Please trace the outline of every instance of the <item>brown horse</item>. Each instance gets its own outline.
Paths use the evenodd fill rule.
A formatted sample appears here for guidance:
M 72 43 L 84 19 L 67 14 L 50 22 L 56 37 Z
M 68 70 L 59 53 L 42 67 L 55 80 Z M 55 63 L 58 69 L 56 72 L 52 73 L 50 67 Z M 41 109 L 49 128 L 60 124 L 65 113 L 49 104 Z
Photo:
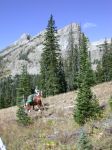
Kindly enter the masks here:
M 40 110 L 44 110 L 44 107 L 42 103 L 41 95 L 35 95 L 32 102 L 28 103 L 25 104 L 25 110 L 28 112 L 30 112 L 33 105 L 33 109 L 34 111 L 34 107 L 37 106 L 38 106 L 39 111 Z

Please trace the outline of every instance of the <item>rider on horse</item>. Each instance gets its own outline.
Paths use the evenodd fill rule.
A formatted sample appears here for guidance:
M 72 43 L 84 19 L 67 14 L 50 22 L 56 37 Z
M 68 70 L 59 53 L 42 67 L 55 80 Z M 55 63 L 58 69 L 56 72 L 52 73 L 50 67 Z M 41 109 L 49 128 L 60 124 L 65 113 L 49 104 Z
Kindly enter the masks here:
M 43 104 L 42 103 L 42 91 L 39 91 L 36 87 L 35 91 L 34 89 L 32 93 L 34 94 L 29 95 L 26 102 L 24 106 L 27 111 L 31 111 L 31 106 L 33 106 L 33 110 L 34 110 L 34 106 L 38 106 L 39 110 L 43 110 L 44 108 Z
M 28 96 L 26 103 L 26 104 L 31 103 L 33 102 L 34 96 L 39 96 L 40 95 L 40 91 L 36 88 L 35 90 L 32 90 L 32 94 Z

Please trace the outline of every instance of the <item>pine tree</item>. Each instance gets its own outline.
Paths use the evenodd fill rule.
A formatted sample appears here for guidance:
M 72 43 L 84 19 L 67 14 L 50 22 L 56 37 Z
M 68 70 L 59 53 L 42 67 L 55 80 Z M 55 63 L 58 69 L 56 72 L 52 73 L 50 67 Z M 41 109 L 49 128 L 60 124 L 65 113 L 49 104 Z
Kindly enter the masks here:
M 79 53 L 80 53 L 79 60 L 79 68 L 78 81 L 79 85 L 78 85 L 79 87 L 81 82 L 82 84 L 83 80 L 86 80 L 87 84 L 90 86 L 94 84 L 95 82 L 95 76 L 93 71 L 91 67 L 90 59 L 88 55 L 88 45 L 87 47 L 88 43 L 88 40 L 83 33 L 80 37 L 80 46 L 79 50 L 80 48 Z
M 20 98 L 20 102 L 23 98 L 23 96 L 24 94 L 23 92 L 24 90 L 20 88 L 20 82 L 19 82 L 21 79 L 22 78 L 21 75 L 16 75 L 15 77 L 9 76 L 10 77 L 5 77 L 0 79 L 0 108 L 5 108 L 9 107 L 14 106 L 17 104 L 17 100 L 15 100 L 18 99 L 19 100 Z M 40 88 L 39 81 L 39 75 L 29 75 L 27 76 L 28 84 L 28 89 L 29 89 L 26 95 L 26 98 L 30 93 L 30 89 L 36 87 L 38 84 L 39 89 Z M 22 92 L 23 94 L 21 94 L 22 96 L 20 97 L 19 91 L 20 93 Z M 17 98 L 17 94 L 19 97 Z M 26 80 L 25 83 L 27 82 Z M 30 80 L 30 84 L 29 82 Z
M 23 106 L 20 105 L 18 108 L 18 110 L 16 114 L 16 115 L 18 119 L 17 121 L 21 124 L 25 126 L 26 126 L 32 123 L 32 120 L 31 119 L 25 111 L 23 107 Z
M 111 47 L 112 43 L 109 44 L 111 45 L 108 44 L 106 38 L 103 46 L 104 51 L 102 59 L 102 65 L 104 76 L 104 81 L 108 81 L 112 80 L 112 50 L 111 48 L 112 46 Z
M 16 114 L 18 119 L 18 123 L 19 122 L 24 125 L 29 125 L 31 122 L 31 120 L 29 116 L 28 115 L 27 113 L 26 115 L 24 108 L 23 109 L 23 104 L 25 100 L 25 98 L 29 95 L 30 91 L 30 84 L 29 77 L 27 71 L 27 67 L 25 66 L 23 66 L 22 71 L 22 73 L 20 77 L 19 83 L 18 87 L 19 86 L 17 89 L 17 101 L 18 107 L 17 114 Z
M 17 75 L 13 78 L 12 79 L 13 81 L 11 86 L 12 88 L 11 95 L 12 99 L 11 102 L 11 106 L 15 106 L 16 104 L 16 97 L 17 93 L 16 95 L 17 91 L 18 83 L 19 79 L 19 75 Z
M 59 64 L 59 72 L 58 73 L 60 86 L 60 93 L 66 92 L 67 90 L 67 82 L 65 81 L 65 77 L 64 68 L 63 61 L 60 55 Z
M 12 87 L 13 81 L 11 76 L 9 76 L 6 80 L 6 90 L 5 91 L 6 95 L 5 93 L 6 106 L 4 107 L 10 107 L 11 105 L 12 97 L 11 93 L 12 91 Z
M 27 67 L 25 66 L 22 67 L 22 72 L 20 77 L 19 80 L 19 84 L 17 90 L 17 100 L 18 98 L 17 103 L 20 103 L 23 98 L 24 98 L 25 102 L 27 98 L 27 97 L 30 93 L 31 92 L 30 89 L 30 81 L 29 74 L 27 72 Z
M 82 132 L 79 138 L 79 140 L 77 146 L 77 150 L 93 150 L 93 147 L 87 136 L 84 132 Z
M 72 28 L 72 24 L 71 27 L 69 35 L 69 40 L 68 38 L 69 45 L 67 53 L 67 59 L 66 57 L 64 65 L 65 67 L 65 73 L 67 84 L 67 90 L 70 91 L 76 89 L 77 89 L 77 83 L 78 67 L 78 56 L 79 56 L 78 52 L 78 48 L 77 44 L 74 43 L 73 33 Z
M 76 107 L 74 111 L 74 118 L 76 122 L 80 125 L 82 125 L 86 123 L 89 119 L 94 118 L 98 115 L 95 114 L 100 113 L 100 111 L 99 106 L 97 101 L 94 97 L 91 91 L 90 87 L 91 81 L 90 83 L 91 79 L 89 75 L 90 67 L 88 55 L 87 48 L 87 40 L 85 36 L 83 34 L 82 36 L 80 50 L 80 64 L 79 81 L 79 90 L 78 95 L 76 99 Z
M 12 81 L 13 83 L 11 76 L 4 78 L 1 80 L 0 87 L 1 91 L 0 89 L 0 97 L 1 101 L 0 99 L 1 103 L 1 108 L 6 108 L 11 106 L 12 96 L 11 94 L 12 90 Z
M 60 61 L 61 56 L 61 52 L 59 47 L 58 40 L 56 34 L 57 34 L 57 30 L 55 26 L 55 20 L 54 22 L 53 17 L 51 14 L 50 20 L 49 18 L 47 29 L 46 29 L 44 45 L 43 52 L 41 56 L 40 67 L 40 77 L 41 87 L 44 96 L 54 95 L 65 91 L 66 90 L 59 87 L 63 87 L 64 82 L 65 82 L 63 78 L 63 83 L 62 81 L 60 84 L 61 78 L 65 77 L 64 76 L 64 72 L 65 71 L 59 70 L 64 68 L 60 67 L 60 62 L 62 63 L 61 59 Z
M 109 64 L 108 59 L 108 44 L 106 38 L 103 46 L 104 51 L 103 49 L 103 51 L 102 64 L 104 76 L 104 80 L 107 81 L 109 81 L 109 76 L 108 75 L 109 69 L 108 62 Z
M 104 75 L 103 71 L 102 64 L 101 62 L 98 62 L 96 69 L 96 74 L 95 72 L 96 76 L 96 83 L 100 83 L 104 82 Z

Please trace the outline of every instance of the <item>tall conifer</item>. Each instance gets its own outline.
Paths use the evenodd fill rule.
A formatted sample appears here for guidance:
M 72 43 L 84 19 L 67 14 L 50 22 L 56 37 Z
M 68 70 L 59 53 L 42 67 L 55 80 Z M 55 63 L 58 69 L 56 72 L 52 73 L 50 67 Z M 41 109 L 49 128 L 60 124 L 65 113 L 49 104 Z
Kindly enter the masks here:
M 89 119 L 94 118 L 98 115 L 95 115 L 100 112 L 98 103 L 96 99 L 94 98 L 90 88 L 90 86 L 91 82 L 90 84 L 91 79 L 89 75 L 90 70 L 91 70 L 89 62 L 87 47 L 87 40 L 85 36 L 83 34 L 81 38 L 80 53 L 80 64 L 79 81 L 79 90 L 78 95 L 76 99 L 76 106 L 74 112 L 74 118 L 76 122 L 80 125 L 82 125 L 86 123 Z
M 104 81 L 108 81 L 112 80 L 112 40 L 111 41 L 110 45 L 109 43 L 108 45 L 106 38 L 103 46 L 103 53 L 104 51 L 102 59 L 102 65 L 104 77 Z
M 24 97 L 24 100 L 26 100 L 28 95 L 29 95 L 31 91 L 30 88 L 30 80 L 29 75 L 27 71 L 27 66 L 23 66 L 22 68 L 22 72 L 19 79 L 19 84 L 17 90 L 17 99 L 19 100 L 21 100 L 16 102 L 20 102 Z
M 69 40 L 68 38 L 69 46 L 67 52 L 67 59 L 66 57 L 64 65 L 65 67 L 65 75 L 67 83 L 67 89 L 68 91 L 72 90 L 77 89 L 77 83 L 78 67 L 78 63 L 79 65 L 78 59 L 79 55 L 78 51 L 78 47 L 77 44 L 74 43 L 74 40 L 72 28 L 72 24 L 71 23 L 71 28 L 69 34 Z
M 19 87 L 17 89 L 17 101 L 18 107 L 17 114 L 18 122 L 19 122 L 24 125 L 25 125 L 25 126 L 30 124 L 31 122 L 31 121 L 30 117 L 26 114 L 24 109 L 23 106 L 25 102 L 25 100 L 30 93 L 30 82 L 29 77 L 27 71 L 27 67 L 25 66 L 23 66 L 22 71 L 22 73 L 20 77 L 19 83 Z
M 60 67 L 60 61 L 62 64 L 61 57 L 61 52 L 59 47 L 58 40 L 56 34 L 57 34 L 57 30 L 55 26 L 55 22 L 52 15 L 51 14 L 49 21 L 48 20 L 48 25 L 46 29 L 44 44 L 43 52 L 41 56 L 41 58 L 40 65 L 41 65 L 40 69 L 41 77 L 40 75 L 41 88 L 43 91 L 43 95 L 45 96 L 54 95 L 63 92 L 65 92 L 65 89 L 59 87 L 63 87 L 63 85 L 67 83 L 65 83 L 64 75 L 64 71 L 61 70 L 64 68 Z M 63 77 L 63 81 L 61 80 Z

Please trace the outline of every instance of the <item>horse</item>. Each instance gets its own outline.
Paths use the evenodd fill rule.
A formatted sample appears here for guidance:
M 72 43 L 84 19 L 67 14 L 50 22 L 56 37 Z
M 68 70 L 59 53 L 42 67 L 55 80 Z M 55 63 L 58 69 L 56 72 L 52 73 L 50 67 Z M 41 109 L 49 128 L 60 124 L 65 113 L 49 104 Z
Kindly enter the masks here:
M 34 110 L 36 109 L 34 107 L 37 106 L 38 106 L 39 110 L 42 110 L 40 111 L 44 110 L 44 105 L 42 103 L 41 95 L 34 95 L 33 100 L 32 102 L 28 103 L 26 103 L 24 107 L 25 107 L 25 109 L 27 112 L 31 112 L 32 105 L 33 107 L 33 111 Z

